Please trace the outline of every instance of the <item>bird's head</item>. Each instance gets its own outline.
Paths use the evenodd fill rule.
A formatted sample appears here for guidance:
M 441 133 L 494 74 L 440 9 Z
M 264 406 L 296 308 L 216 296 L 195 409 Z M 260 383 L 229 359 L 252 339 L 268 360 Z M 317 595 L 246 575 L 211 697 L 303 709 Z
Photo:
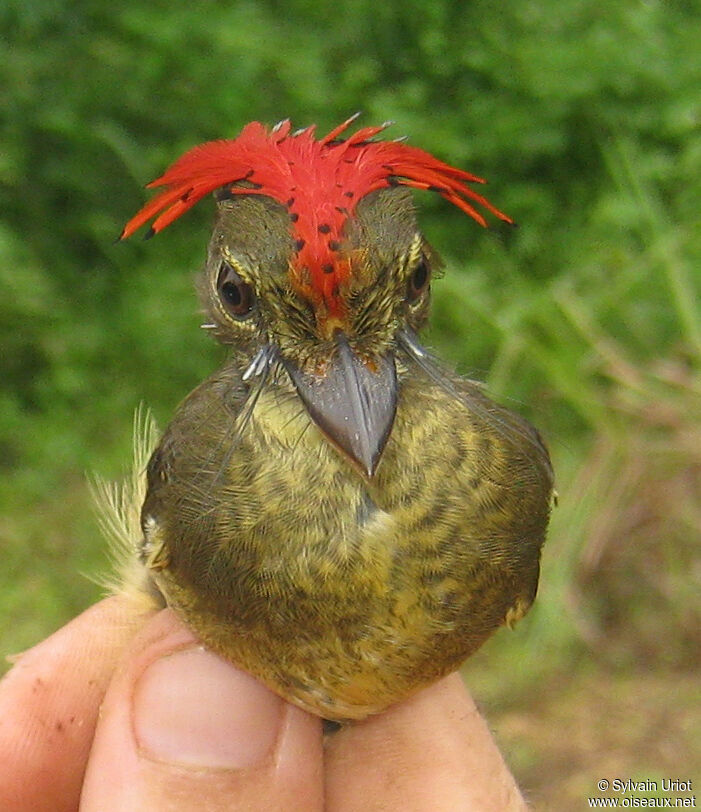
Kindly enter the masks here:
M 388 125 L 364 128 L 344 139 L 340 138 L 355 116 L 318 141 L 313 127 L 291 134 L 288 120 L 269 131 L 256 121 L 246 126 L 237 139 L 208 142 L 189 151 L 149 187 L 167 187 L 127 223 L 120 237 L 125 238 L 155 216 L 147 237 L 161 230 L 208 193 L 215 192 L 217 214 L 200 289 L 212 332 L 224 343 L 232 345 L 247 366 L 244 379 L 266 374 L 271 363 L 283 364 L 312 419 L 335 445 L 369 477 L 374 473 L 393 423 L 397 400 L 397 376 L 394 355 L 400 336 L 411 346 L 414 333 L 426 322 L 432 274 L 437 258 L 417 228 L 409 187 L 435 191 L 485 226 L 485 220 L 472 204 L 479 204 L 507 223 L 512 221 L 466 184 L 485 181 L 402 142 L 371 140 Z

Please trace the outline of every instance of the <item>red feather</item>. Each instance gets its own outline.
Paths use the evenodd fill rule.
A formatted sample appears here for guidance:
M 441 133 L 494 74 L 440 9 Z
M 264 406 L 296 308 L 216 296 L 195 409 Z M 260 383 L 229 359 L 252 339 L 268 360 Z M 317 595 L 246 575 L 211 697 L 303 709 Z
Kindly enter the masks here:
M 285 120 L 269 131 L 259 122 L 250 122 L 236 139 L 211 141 L 190 149 L 160 177 L 149 184 L 148 188 L 166 187 L 126 224 L 120 238 L 124 240 L 153 217 L 150 234 L 161 231 L 210 192 L 227 185 L 232 194 L 258 194 L 271 197 L 287 207 L 290 213 L 292 233 L 298 247 L 292 266 L 301 291 L 317 302 L 324 301 L 331 313 L 342 310 L 338 290 L 351 272 L 351 259 L 341 252 L 343 226 L 361 198 L 373 191 L 393 185 L 402 185 L 436 192 L 484 226 L 487 222 L 472 204 L 479 205 L 509 224 L 512 220 L 466 184 L 485 183 L 483 179 L 444 163 L 425 151 L 397 141 L 371 141 L 389 125 L 362 128 L 344 140 L 338 140 L 357 116 L 353 116 L 320 140 L 315 140 L 314 126 L 292 134 L 290 120 Z

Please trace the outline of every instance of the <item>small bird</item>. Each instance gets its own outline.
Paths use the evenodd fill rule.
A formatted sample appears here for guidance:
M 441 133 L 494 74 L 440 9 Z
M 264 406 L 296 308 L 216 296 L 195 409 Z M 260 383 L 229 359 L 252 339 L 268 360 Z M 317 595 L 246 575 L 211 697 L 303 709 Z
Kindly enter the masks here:
M 343 723 L 377 713 L 455 669 L 500 625 L 512 625 L 528 611 L 536 592 L 541 552 L 553 498 L 553 476 L 548 453 L 537 431 L 521 417 L 491 401 L 478 383 L 460 377 L 437 362 L 416 338 L 428 315 L 431 279 L 438 266 L 436 254 L 417 228 L 410 189 L 434 191 L 485 227 L 478 205 L 508 224 L 511 220 L 468 185 L 485 181 L 404 142 L 377 139 L 387 124 L 346 134 L 354 116 L 318 140 L 313 126 L 293 133 L 287 120 L 270 129 L 253 121 L 235 138 L 194 146 L 149 187 L 166 187 L 123 228 L 122 240 L 155 217 L 147 236 L 157 233 L 212 191 L 216 199 L 216 219 L 199 288 L 208 330 L 231 350 L 226 364 L 184 399 L 148 462 L 138 555 L 147 575 L 143 586 L 173 608 L 209 648 L 250 672 L 282 697 L 325 719 Z

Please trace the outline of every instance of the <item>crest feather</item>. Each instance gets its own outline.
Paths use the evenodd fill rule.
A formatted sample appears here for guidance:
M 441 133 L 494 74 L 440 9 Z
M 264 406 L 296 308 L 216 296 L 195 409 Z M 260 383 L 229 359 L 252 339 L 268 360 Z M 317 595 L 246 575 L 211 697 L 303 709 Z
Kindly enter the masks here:
M 268 196 L 287 207 L 298 252 L 292 263 L 293 275 L 300 291 L 317 304 L 324 302 L 330 313 L 340 309 L 339 288 L 352 271 L 350 259 L 342 253 L 344 223 L 364 196 L 379 189 L 399 185 L 436 192 L 486 228 L 486 220 L 475 206 L 482 207 L 504 222 L 514 222 L 468 185 L 486 183 L 482 178 L 443 162 L 424 150 L 396 141 L 373 141 L 390 123 L 363 128 L 344 139 L 340 138 L 357 116 L 353 116 L 317 141 L 314 126 L 290 134 L 291 122 L 285 119 L 269 131 L 259 122 L 248 123 L 236 139 L 211 141 L 190 149 L 147 188 L 166 188 L 139 211 L 124 227 L 120 239 L 127 238 L 154 217 L 148 236 L 162 230 L 208 194 L 223 187 L 231 196 L 258 194 Z

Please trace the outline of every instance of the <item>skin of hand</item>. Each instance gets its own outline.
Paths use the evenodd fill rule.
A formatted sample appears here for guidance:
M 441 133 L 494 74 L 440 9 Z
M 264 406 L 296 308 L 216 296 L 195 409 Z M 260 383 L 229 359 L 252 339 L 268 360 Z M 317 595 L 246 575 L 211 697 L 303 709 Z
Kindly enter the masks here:
M 324 737 L 320 719 L 284 701 L 245 673 L 204 649 L 171 610 L 140 614 L 126 598 L 113 597 L 101 601 L 47 639 L 21 655 L 0 684 L 0 808 L 16 812 L 146 810 L 293 810 L 343 812 L 354 810 L 523 810 L 527 808 L 486 726 L 457 673 L 443 679 L 383 713 Z

